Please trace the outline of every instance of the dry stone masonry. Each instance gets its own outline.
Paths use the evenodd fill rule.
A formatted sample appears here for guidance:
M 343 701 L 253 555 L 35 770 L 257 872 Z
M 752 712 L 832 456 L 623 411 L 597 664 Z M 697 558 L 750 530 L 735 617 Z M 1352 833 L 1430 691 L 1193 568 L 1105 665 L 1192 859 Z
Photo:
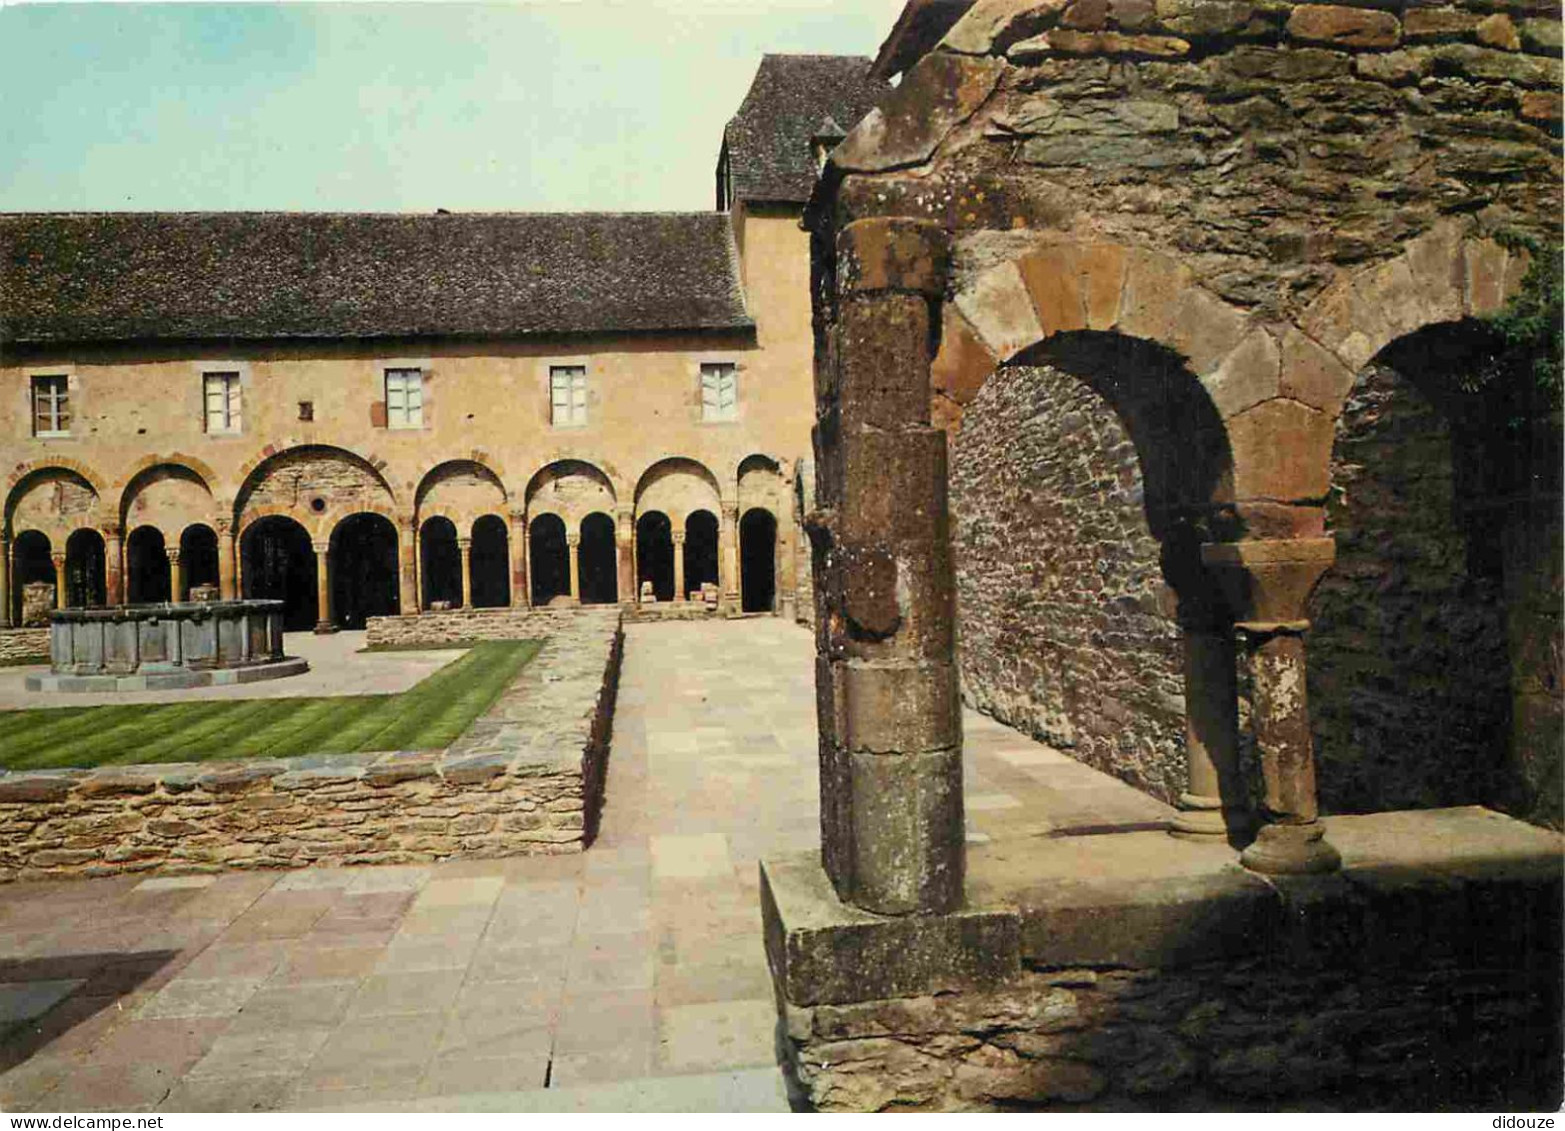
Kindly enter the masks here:
M 277 760 L 133 766 L 0 774 L 0 882 L 139 872 L 188 873 L 232 869 L 418 862 L 450 858 L 581 852 L 592 842 L 601 808 L 623 640 L 616 611 L 578 614 L 557 628 L 494 706 L 446 750 L 324 755 Z

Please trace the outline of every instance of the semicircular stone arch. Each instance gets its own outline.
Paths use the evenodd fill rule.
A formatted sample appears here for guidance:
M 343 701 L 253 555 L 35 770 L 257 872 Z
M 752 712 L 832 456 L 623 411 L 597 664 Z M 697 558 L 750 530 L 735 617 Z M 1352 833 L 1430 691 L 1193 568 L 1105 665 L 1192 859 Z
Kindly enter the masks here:
M 738 487 L 738 509 L 741 514 L 750 509 L 759 508 L 767 510 L 776 518 L 787 517 L 789 501 L 788 483 L 780 462 L 768 455 L 758 453 L 748 456 L 739 463 L 736 476 Z
M 581 521 L 594 510 L 614 514 L 618 494 L 609 476 L 598 465 L 583 460 L 561 459 L 547 464 L 532 476 L 525 490 L 525 503 L 530 517 L 546 514 L 556 515 L 565 523 L 568 533 L 578 533 Z
M 215 510 L 211 481 L 190 465 L 163 460 L 159 460 L 145 466 L 128 478 L 120 495 L 119 516 L 120 526 L 127 532 L 136 527 L 153 526 L 160 530 L 170 545 L 178 545 L 182 531 L 194 523 L 212 523 Z
M 721 512 L 723 498 L 718 480 L 704 464 L 686 457 L 675 456 L 662 459 L 651 465 L 638 479 L 635 501 L 637 515 L 650 511 L 660 511 L 670 518 L 676 531 L 683 529 L 685 518 L 696 511 L 706 510 L 716 514 Z
M 295 519 L 316 537 L 323 537 L 344 517 L 366 511 L 394 517 L 396 504 L 395 493 L 375 463 L 346 449 L 322 445 L 303 445 L 275 453 L 259 461 L 245 477 L 234 501 L 236 526 L 242 530 L 262 515 L 286 515 Z
M 451 519 L 461 531 L 468 534 L 475 520 L 486 514 L 504 515 L 508 499 L 502 477 L 483 462 L 473 459 L 457 459 L 441 462 L 424 475 L 415 492 L 415 511 L 419 521 L 434 515 L 441 515 Z
M 45 464 L 19 470 L 6 497 L 3 527 L 13 538 L 27 530 L 36 530 L 63 548 L 66 538 L 78 528 L 98 526 L 103 520 L 100 490 L 80 471 L 62 463 L 57 465 Z

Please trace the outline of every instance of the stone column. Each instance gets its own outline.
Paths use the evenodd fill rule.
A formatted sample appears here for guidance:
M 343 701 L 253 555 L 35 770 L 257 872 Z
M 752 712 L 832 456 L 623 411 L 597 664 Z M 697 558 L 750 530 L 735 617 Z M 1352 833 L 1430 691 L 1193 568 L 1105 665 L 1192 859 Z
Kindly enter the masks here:
M 170 602 L 175 603 L 183 603 L 183 572 L 181 562 L 181 550 L 177 547 L 165 549 L 170 568 Z
M 1253 737 L 1260 755 L 1264 784 L 1263 821 L 1254 841 L 1241 855 L 1241 863 L 1251 870 L 1269 874 L 1334 872 L 1340 865 L 1340 856 L 1326 841 L 1319 818 L 1307 693 L 1305 639 L 1309 624 L 1304 615 L 1310 593 L 1334 559 L 1334 542 L 1330 537 L 1209 544 L 1202 547 L 1202 560 L 1215 570 L 1239 616 L 1234 624 L 1245 650 L 1253 687 L 1252 718 Z
M 533 607 L 533 600 L 531 595 L 530 580 L 532 571 L 531 566 L 530 519 L 524 521 L 524 535 L 522 547 L 523 566 L 525 577 L 525 598 L 528 607 Z
M 123 553 L 123 542 L 121 528 L 117 526 L 106 526 L 101 530 L 105 543 L 105 603 L 110 606 L 123 605 L 125 601 Z
M 672 534 L 673 552 L 674 588 L 673 601 L 678 602 L 686 602 L 685 584 L 684 557 L 683 549 L 686 535 L 682 532 L 676 532 Z
M 11 565 L 11 546 L 9 536 L 0 531 L 0 628 L 10 628 L 12 623 L 10 587 Z
M 1207 619 L 1182 619 L 1188 784 L 1178 801 L 1179 812 L 1169 828 L 1172 835 L 1189 838 L 1224 838 L 1243 835 L 1249 824 L 1248 808 L 1238 779 L 1237 697 L 1233 635 L 1229 626 L 1210 623 Z
M 331 584 L 330 543 L 325 541 L 311 543 L 315 552 L 317 581 L 318 619 L 314 632 L 318 634 L 327 634 L 336 632 L 337 628 L 333 622 L 331 602 Z
M 224 519 L 217 519 L 215 523 L 218 537 L 218 579 L 220 598 L 225 601 L 237 599 L 238 595 L 236 564 L 236 538 L 231 523 Z
M 460 556 L 461 590 L 461 609 L 468 610 L 472 609 L 471 596 L 471 538 L 465 537 L 458 537 L 457 542 Z
M 397 521 L 398 537 L 399 610 L 402 615 L 413 615 L 419 611 L 416 558 L 417 547 L 415 522 L 410 517 Z
M 615 510 L 615 529 L 618 595 L 620 603 L 633 603 L 638 600 L 634 555 L 634 528 L 631 508 L 621 507 Z
M 66 554 L 62 551 L 52 551 L 50 556 L 54 568 L 56 592 L 55 599 L 55 609 L 66 609 L 67 602 Z
M 415 520 L 413 528 L 413 583 L 414 601 L 412 611 L 416 614 L 423 612 L 422 573 L 422 540 L 421 529 Z
M 527 526 L 525 510 L 519 509 L 509 510 L 510 528 L 508 547 L 511 571 L 510 604 L 512 608 L 527 608 L 530 603 L 530 598 L 526 556 Z
M 580 579 L 579 554 L 580 536 L 578 532 L 566 535 L 568 561 L 569 585 L 568 596 L 573 603 L 579 603 L 580 597 Z
M 741 606 L 740 599 L 740 580 L 738 564 L 738 505 L 725 503 L 721 507 L 718 557 L 720 595 L 725 606 L 738 610 Z
M 931 317 L 945 288 L 948 237 L 934 224 L 903 218 L 873 218 L 850 223 L 836 234 L 836 313 L 826 348 L 815 357 L 817 505 L 808 525 L 817 549 L 815 584 L 824 611 L 817 633 L 817 696 L 820 721 L 823 861 L 840 899 L 882 915 L 950 912 L 962 902 L 965 866 L 960 714 L 955 657 L 955 604 L 949 528 L 945 434 L 930 424 Z

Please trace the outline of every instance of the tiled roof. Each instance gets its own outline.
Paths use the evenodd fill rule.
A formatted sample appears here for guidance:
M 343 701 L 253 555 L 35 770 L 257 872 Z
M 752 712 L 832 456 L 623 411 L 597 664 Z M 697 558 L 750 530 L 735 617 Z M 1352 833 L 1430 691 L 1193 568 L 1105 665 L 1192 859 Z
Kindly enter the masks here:
M 450 214 L 181 213 L 0 214 L 0 343 L 118 340 L 477 336 L 749 328 L 753 324 L 746 311 L 728 217 L 712 213 Z
M 890 88 L 884 82 L 867 77 L 871 60 L 862 56 L 766 55 L 738 112 L 724 130 L 735 199 L 802 203 L 808 200 L 818 172 L 811 151 L 811 139 L 827 118 L 837 123 L 842 131 L 851 130 Z

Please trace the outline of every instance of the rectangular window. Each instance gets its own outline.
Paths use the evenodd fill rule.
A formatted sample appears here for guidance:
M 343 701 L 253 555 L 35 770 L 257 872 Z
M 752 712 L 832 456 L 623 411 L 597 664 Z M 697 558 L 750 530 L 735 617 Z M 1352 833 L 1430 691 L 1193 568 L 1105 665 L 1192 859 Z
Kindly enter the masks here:
M 706 363 L 701 365 L 702 419 L 706 421 L 732 421 L 737 419 L 737 383 L 735 366 L 731 363 Z
M 70 420 L 67 375 L 56 375 L 36 376 L 32 378 L 34 417 L 34 435 L 39 436 L 61 436 L 69 434 Z
M 585 366 L 551 366 L 550 372 L 551 390 L 551 423 L 557 426 L 566 425 L 583 425 L 587 423 L 587 387 Z
M 203 374 L 206 428 L 207 433 L 237 433 L 241 431 L 241 394 L 240 375 L 236 372 L 212 372 Z
M 387 424 L 389 428 L 419 428 L 423 426 L 422 411 L 422 371 L 416 368 L 400 368 L 385 370 L 385 393 Z

